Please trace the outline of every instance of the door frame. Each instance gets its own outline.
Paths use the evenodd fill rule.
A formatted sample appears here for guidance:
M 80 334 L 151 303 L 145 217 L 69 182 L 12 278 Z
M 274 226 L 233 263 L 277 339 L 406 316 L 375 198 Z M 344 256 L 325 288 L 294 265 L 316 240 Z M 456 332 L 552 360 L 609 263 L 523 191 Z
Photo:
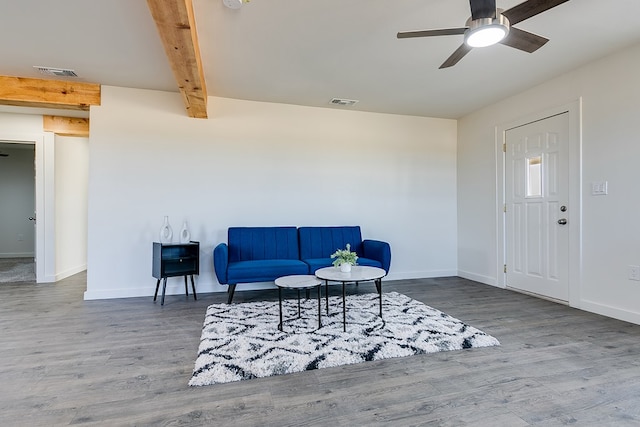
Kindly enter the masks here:
M 54 194 L 55 184 L 54 166 L 55 162 L 55 152 L 54 148 L 55 136 L 52 132 L 18 134 L 14 133 L 3 133 L 0 128 L 0 140 L 11 143 L 35 145 L 35 205 L 37 217 L 35 235 L 36 233 L 35 256 L 37 260 L 36 267 L 36 283 L 43 283 L 55 282 L 55 198 Z
M 575 101 L 530 114 L 519 119 L 495 126 L 496 180 L 496 188 L 497 258 L 498 262 L 496 274 L 499 288 L 507 288 L 505 268 L 506 260 L 506 221 L 504 209 L 506 201 L 505 187 L 506 171 L 505 153 L 502 148 L 506 142 L 506 130 L 521 126 L 553 116 L 568 112 L 569 128 L 568 142 L 569 168 L 568 197 L 568 234 L 569 255 L 568 278 L 569 297 L 568 302 L 571 307 L 580 308 L 581 295 L 582 253 L 582 97 Z

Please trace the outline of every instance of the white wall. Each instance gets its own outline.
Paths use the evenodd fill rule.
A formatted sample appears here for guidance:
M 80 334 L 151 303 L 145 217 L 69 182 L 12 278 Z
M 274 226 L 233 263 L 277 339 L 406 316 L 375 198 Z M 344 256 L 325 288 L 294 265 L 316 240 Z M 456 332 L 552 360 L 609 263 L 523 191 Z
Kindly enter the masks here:
M 87 263 L 87 236 L 89 151 L 88 138 L 55 136 L 55 217 L 56 239 L 56 281 L 85 270 Z
M 0 151 L 9 156 L 0 158 L 0 258 L 23 257 L 35 257 L 35 235 L 34 224 L 27 218 L 35 216 L 35 144 L 5 144 Z
M 169 216 L 175 240 L 184 220 L 189 222 L 192 239 L 201 241 L 201 273 L 197 283 L 200 292 L 227 290 L 216 282 L 212 262 L 212 247 L 225 240 L 228 226 L 313 225 L 362 225 L 363 237 L 389 241 L 393 250 L 390 279 L 442 276 L 456 274 L 456 121 L 380 114 L 213 98 L 209 98 L 209 119 L 188 119 L 178 94 L 103 86 L 101 106 L 91 109 L 89 196 L 88 275 L 86 299 L 152 295 L 156 284 L 151 275 L 151 242 L 157 241 L 164 214 Z M 168 293 L 184 293 L 180 279 L 169 279 Z
M 638 128 L 640 89 L 637 77 L 640 73 L 640 44 L 590 64 L 462 118 L 458 126 L 458 254 L 459 274 L 490 284 L 498 283 L 496 266 L 503 263 L 497 259 L 496 178 L 502 171 L 497 171 L 495 152 L 495 127 L 561 105 L 571 103 L 582 97 L 582 175 L 581 188 L 583 204 L 582 217 L 583 232 L 582 236 L 579 307 L 588 310 L 640 324 L 640 282 L 627 280 L 628 265 L 640 265 L 640 223 L 637 219 L 640 208 L 640 200 L 637 196 L 637 186 L 640 181 Z M 609 196 L 590 196 L 590 182 L 605 181 L 609 182 Z

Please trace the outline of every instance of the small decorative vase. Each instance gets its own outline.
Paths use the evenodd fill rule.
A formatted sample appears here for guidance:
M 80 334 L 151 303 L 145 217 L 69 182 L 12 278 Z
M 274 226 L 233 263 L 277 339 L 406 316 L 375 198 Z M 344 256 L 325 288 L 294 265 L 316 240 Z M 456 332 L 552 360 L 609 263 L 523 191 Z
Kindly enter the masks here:
M 351 271 L 351 267 L 352 267 L 350 263 L 342 263 L 340 266 L 340 271 L 344 273 L 352 272 Z
M 187 222 L 185 221 L 182 228 L 180 232 L 180 243 L 189 243 L 191 237 L 190 233 L 188 229 Z
M 160 230 L 160 242 L 163 243 L 171 243 L 172 241 L 173 236 L 173 232 L 171 227 L 169 223 L 168 216 L 164 216 L 164 220 L 162 228 Z

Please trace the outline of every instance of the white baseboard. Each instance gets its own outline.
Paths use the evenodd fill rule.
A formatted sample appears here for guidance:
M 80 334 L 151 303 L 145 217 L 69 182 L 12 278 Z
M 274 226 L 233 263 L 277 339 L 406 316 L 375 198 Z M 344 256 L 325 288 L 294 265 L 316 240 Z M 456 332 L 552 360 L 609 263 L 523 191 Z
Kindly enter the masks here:
M 31 258 L 35 257 L 35 253 L 31 252 L 25 252 L 23 253 L 0 253 L 0 258 L 27 258 L 31 257 Z
M 462 270 L 458 270 L 457 275 L 458 276 L 466 279 L 471 280 L 485 284 L 501 288 L 505 288 L 498 284 L 496 278 L 482 275 Z
M 126 288 L 91 291 L 87 290 L 84 294 L 84 300 L 95 300 L 112 299 L 123 298 L 144 297 L 149 295 L 153 296 L 155 289 L 154 287 L 150 292 L 149 287 L 143 288 Z M 184 293 L 184 288 L 182 290 Z
M 640 313 L 626 310 L 590 301 L 586 300 L 581 300 L 580 305 L 580 309 L 586 311 L 620 320 L 640 325 Z
M 84 264 L 67 270 L 63 272 L 56 273 L 55 277 L 55 281 L 58 281 L 76 274 L 86 270 L 88 265 Z
M 414 279 L 431 278 L 446 277 L 457 276 L 457 270 L 433 270 L 429 271 L 409 272 L 394 273 L 393 271 L 387 275 L 383 280 L 397 280 Z
M 56 282 L 56 278 L 55 275 L 45 275 L 41 277 L 39 277 L 37 278 L 36 283 L 52 283 Z

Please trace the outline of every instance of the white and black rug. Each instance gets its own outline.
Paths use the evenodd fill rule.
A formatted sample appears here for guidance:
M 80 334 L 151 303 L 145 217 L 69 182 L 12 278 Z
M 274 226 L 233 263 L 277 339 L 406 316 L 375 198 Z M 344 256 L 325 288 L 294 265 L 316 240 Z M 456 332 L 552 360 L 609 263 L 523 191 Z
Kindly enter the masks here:
M 234 304 L 214 304 L 207 308 L 198 355 L 189 385 L 202 386 L 363 362 L 419 354 L 500 345 L 497 339 L 444 313 L 397 292 L 383 293 L 383 320 L 379 316 L 379 302 L 377 293 L 347 296 L 347 333 L 343 331 L 342 296 L 329 298 L 330 315 L 326 314 L 325 299 L 322 299 L 322 328 L 317 329 L 318 299 L 302 300 L 302 319 L 286 322 L 282 333 L 277 328 L 279 317 L 278 301 Z M 295 318 L 297 314 L 297 299 L 282 301 L 285 318 Z

